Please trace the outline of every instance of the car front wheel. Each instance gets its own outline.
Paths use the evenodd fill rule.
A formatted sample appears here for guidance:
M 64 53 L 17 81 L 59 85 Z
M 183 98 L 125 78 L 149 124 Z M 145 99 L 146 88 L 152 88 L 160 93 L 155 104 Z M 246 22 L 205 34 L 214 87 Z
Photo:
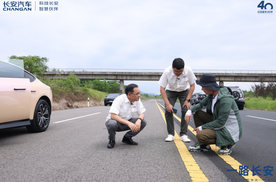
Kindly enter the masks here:
M 45 131 L 48 127 L 50 123 L 50 108 L 49 103 L 42 99 L 40 99 L 37 104 L 35 109 L 33 121 L 32 119 L 31 124 L 30 126 L 27 126 L 27 129 L 31 132 L 41 132 Z

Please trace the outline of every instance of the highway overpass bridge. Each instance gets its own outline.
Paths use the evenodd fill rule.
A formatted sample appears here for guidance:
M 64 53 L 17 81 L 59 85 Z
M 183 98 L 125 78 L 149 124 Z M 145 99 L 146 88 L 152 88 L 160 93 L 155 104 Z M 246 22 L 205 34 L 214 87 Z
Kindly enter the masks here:
M 111 69 L 97 68 L 99 69 L 91 68 L 61 68 L 55 69 L 44 74 L 48 78 L 57 79 L 61 79 L 66 77 L 70 74 L 75 74 L 79 79 L 84 80 L 94 80 L 98 78 L 104 80 L 102 79 L 109 80 L 120 80 L 120 89 L 123 93 L 124 89 L 124 80 L 149 81 L 158 81 L 164 70 L 156 69 L 133 69 L 135 70 L 127 69 Z M 216 76 L 216 78 L 220 85 L 222 85 L 226 82 L 261 82 L 259 81 L 268 82 L 276 82 L 276 70 L 219 70 L 211 69 L 205 70 L 193 69 L 195 76 L 200 80 L 201 75 L 205 73 L 210 73 Z

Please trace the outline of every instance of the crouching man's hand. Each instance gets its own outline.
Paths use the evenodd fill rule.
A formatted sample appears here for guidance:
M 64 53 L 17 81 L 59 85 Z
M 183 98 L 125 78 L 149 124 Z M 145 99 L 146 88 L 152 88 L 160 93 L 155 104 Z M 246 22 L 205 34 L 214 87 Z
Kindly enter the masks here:
M 185 115 L 185 120 L 188 125 L 189 121 L 192 121 L 192 114 L 191 110 L 188 110 Z

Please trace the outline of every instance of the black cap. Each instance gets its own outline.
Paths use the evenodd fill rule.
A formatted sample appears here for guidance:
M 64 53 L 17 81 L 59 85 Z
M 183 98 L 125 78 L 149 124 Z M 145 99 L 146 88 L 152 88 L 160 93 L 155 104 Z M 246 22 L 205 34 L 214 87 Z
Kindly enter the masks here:
M 214 75 L 210 74 L 203 74 L 200 79 L 201 80 L 196 80 L 196 83 L 201 86 L 207 89 L 212 90 L 219 90 L 220 88 L 220 86 L 216 83 L 216 79 Z

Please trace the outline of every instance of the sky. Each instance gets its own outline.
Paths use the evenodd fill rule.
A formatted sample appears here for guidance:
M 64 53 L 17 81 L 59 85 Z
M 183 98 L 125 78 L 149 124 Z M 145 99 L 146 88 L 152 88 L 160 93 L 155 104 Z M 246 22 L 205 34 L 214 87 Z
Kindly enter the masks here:
M 50 68 L 91 68 L 134 69 L 154 69 L 163 70 L 171 65 L 174 58 L 182 58 L 188 66 L 195 70 L 276 70 L 276 11 L 271 10 L 271 5 L 276 7 L 276 0 L 263 1 L 266 9 L 257 8 L 262 0 L 239 0 L 223 1 L 217 0 L 207 1 L 169 0 L 78 0 L 56 0 L 52 1 L 22 1 L 31 3 L 32 11 L 5 11 L 12 1 L 1 1 L 0 10 L 0 59 L 8 59 L 11 55 L 22 56 L 34 56 L 47 57 L 50 61 L 46 64 Z M 142 92 L 160 94 L 158 81 L 125 81 L 125 85 L 136 82 Z M 253 83 L 226 83 L 224 85 L 238 85 L 244 90 L 250 90 Z M 200 92 L 201 87 L 197 86 L 195 92 Z M 273 13 L 258 13 L 265 10 Z

